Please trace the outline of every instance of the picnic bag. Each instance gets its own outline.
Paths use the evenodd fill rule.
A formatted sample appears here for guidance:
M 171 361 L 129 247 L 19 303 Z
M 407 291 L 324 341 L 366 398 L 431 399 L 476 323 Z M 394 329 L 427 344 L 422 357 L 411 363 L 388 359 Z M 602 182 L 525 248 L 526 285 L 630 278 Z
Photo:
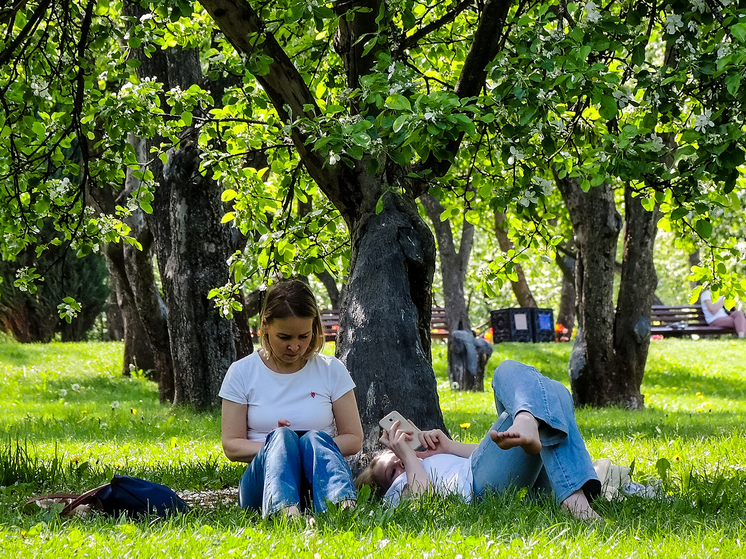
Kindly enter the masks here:
M 51 503 L 63 503 L 64 507 L 60 514 L 64 516 L 71 516 L 85 510 L 97 510 L 113 516 L 124 514 L 131 516 L 154 514 L 160 517 L 164 517 L 173 512 L 187 512 L 190 507 L 172 490 L 164 485 L 133 477 L 118 475 L 114 475 L 111 482 L 90 490 L 80 495 L 60 494 L 48 495 L 31 499 L 28 503 L 35 502 L 40 506 Z

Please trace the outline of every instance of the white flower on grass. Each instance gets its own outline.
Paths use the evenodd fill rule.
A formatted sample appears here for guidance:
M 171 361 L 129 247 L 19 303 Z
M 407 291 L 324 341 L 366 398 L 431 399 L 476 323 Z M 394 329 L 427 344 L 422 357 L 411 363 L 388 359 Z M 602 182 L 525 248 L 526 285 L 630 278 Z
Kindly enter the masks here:
M 111 406 L 112 410 L 116 409 L 120 407 L 120 403 L 117 401 L 113 401 L 111 404 Z
M 589 23 L 596 23 L 600 20 L 601 14 L 598 9 L 598 7 L 593 1 L 586 3 L 585 8 L 586 14 L 586 18 Z
M 677 14 L 672 14 L 667 16 L 666 20 L 664 25 L 668 34 L 675 34 L 678 28 L 683 27 L 683 22 L 681 16 Z
M 67 394 L 67 390 L 65 389 L 61 389 L 60 392 L 60 397 L 64 398 Z
M 76 383 L 77 384 L 72 384 L 71 389 L 75 392 L 79 392 L 80 390 L 80 385 Z
M 694 124 L 694 129 L 699 132 L 704 133 L 707 131 L 707 127 L 714 127 L 714 122 L 710 118 L 713 112 L 709 109 L 706 109 L 703 114 L 696 117 Z

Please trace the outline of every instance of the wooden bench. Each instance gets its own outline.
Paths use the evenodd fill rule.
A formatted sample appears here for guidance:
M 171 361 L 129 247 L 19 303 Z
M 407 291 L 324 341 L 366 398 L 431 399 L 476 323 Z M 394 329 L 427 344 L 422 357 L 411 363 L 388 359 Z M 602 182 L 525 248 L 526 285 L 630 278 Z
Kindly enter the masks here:
M 659 335 L 665 337 L 682 337 L 694 334 L 699 335 L 715 335 L 735 333 L 734 329 L 730 328 L 711 326 L 705 321 L 704 314 L 700 305 L 683 305 L 675 306 L 653 305 L 651 309 L 651 335 Z
M 325 309 L 320 311 L 323 326 L 325 333 L 325 338 L 327 342 L 335 342 L 339 323 L 339 309 Z M 431 324 L 431 338 L 443 339 L 448 337 L 449 332 L 444 308 L 432 307 Z

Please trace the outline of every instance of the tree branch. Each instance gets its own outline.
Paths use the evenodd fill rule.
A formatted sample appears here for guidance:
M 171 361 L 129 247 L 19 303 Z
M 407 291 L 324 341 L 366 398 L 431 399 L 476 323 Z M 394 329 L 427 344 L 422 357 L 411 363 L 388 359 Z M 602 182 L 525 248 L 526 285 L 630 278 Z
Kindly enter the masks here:
M 434 31 L 453 21 L 456 17 L 468 7 L 474 3 L 474 0 L 462 0 L 453 10 L 437 20 L 419 29 L 409 36 L 403 39 L 397 51 L 403 51 L 413 47 L 422 39 Z
M 462 99 L 478 95 L 485 83 L 487 72 L 487 68 L 500 50 L 506 19 L 512 0 L 487 0 L 484 5 L 478 26 L 470 49 L 467 55 L 458 81 L 454 91 Z M 437 160 L 433 154 L 428 159 L 415 168 L 416 172 L 431 170 L 431 177 L 439 177 L 444 175 L 453 163 L 448 160 Z M 446 148 L 448 153 L 457 153 L 463 138 L 463 132 L 458 137 L 450 142 Z M 418 197 L 428 188 L 425 180 L 413 185 L 413 196 Z
M 303 116 L 313 118 L 313 112 L 321 113 L 313 95 L 308 88 L 298 70 L 272 34 L 266 30 L 264 23 L 248 2 L 237 0 L 200 0 L 203 6 L 238 52 L 247 55 L 252 55 L 258 50 L 272 59 L 269 74 L 256 77 L 269 97 L 276 111 L 285 122 L 292 123 L 293 119 Z M 334 167 L 324 166 L 325 160 L 313 152 L 311 147 L 306 144 L 307 135 L 294 126 L 291 135 L 295 146 L 301 158 L 312 177 L 330 198 L 334 197 L 335 180 L 338 170 Z M 312 111 L 306 111 L 305 107 L 311 105 Z

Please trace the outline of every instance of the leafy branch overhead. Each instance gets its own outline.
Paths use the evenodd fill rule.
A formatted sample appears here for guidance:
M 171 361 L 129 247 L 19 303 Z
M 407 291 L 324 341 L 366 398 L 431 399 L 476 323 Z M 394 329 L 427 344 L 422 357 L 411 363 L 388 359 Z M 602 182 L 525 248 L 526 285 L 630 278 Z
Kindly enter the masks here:
M 450 1 L 250 2 L 242 0 L 155 1 L 141 18 L 123 18 L 118 4 L 79 0 L 32 0 L 0 10 L 0 221 L 3 257 L 10 258 L 28 246 L 64 245 L 84 256 L 102 243 L 130 238 L 124 219 L 136 208 L 150 211 L 155 187 L 148 162 L 168 163 L 169 152 L 193 132 L 202 153 L 201 173 L 212 175 L 225 188 L 226 220 L 258 242 L 232 262 L 238 282 L 273 262 L 287 272 L 347 266 L 351 225 L 375 210 L 385 192 L 402 192 L 414 198 L 428 191 L 441 196 L 449 212 L 458 212 L 448 191 L 461 192 L 470 219 L 477 220 L 476 209 L 511 210 L 527 224 L 524 242 L 553 241 L 541 220 L 557 216 L 555 177 L 577 179 L 583 191 L 602 184 L 632 185 L 648 209 L 659 203 L 664 215 L 660 225 L 708 247 L 708 259 L 697 277 L 745 297 L 746 288 L 736 274 L 744 249 L 724 218 L 741 210 L 743 191 L 746 37 L 745 11 L 733 2 L 681 2 L 539 3 Z M 207 79 L 182 90 L 137 77 L 138 49 L 146 54 L 177 47 L 197 50 Z M 131 199 L 120 199 L 115 215 L 95 215 L 88 207 L 102 185 L 122 188 L 127 168 L 143 180 Z M 127 135 L 163 139 L 145 161 L 138 161 Z M 311 198 L 316 211 L 301 219 L 293 215 L 293 204 Z M 299 246 L 298 238 L 311 238 L 307 246 Z

